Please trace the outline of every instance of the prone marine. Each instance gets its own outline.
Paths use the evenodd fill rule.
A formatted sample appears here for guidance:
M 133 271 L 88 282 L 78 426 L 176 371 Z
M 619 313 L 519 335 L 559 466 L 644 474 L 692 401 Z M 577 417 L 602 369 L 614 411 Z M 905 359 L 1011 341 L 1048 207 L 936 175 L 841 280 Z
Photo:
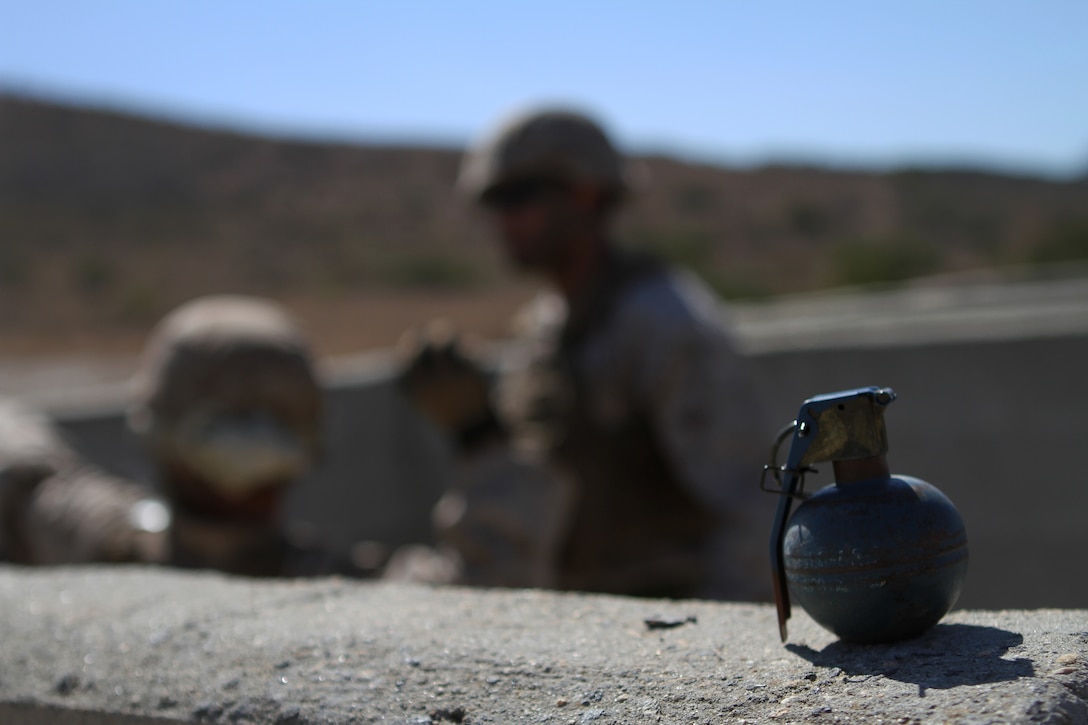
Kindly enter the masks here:
M 130 428 L 140 436 L 156 470 L 156 490 L 97 470 L 79 458 L 44 417 L 23 409 L 15 425 L 0 429 L 0 450 L 16 450 L 1 460 L 0 514 L 9 558 L 34 565 L 118 560 L 163 563 L 185 568 L 207 568 L 249 576 L 300 576 L 330 574 L 363 574 L 349 560 L 297 535 L 282 520 L 286 496 L 320 456 L 322 393 L 307 344 L 297 324 L 278 305 L 264 299 L 236 296 L 200 297 L 170 313 L 153 331 L 134 382 L 134 398 L 128 416 Z

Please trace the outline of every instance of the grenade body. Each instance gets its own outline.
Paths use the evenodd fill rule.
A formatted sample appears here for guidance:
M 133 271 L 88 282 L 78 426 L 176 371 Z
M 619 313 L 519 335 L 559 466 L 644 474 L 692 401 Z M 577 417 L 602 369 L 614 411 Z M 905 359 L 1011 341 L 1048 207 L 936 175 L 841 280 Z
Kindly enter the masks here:
M 803 502 L 789 519 L 783 538 L 783 562 L 790 595 L 812 618 L 844 640 L 865 643 L 888 642 L 917 636 L 939 621 L 954 605 L 966 576 L 968 553 L 964 522 L 949 499 L 927 482 L 907 476 L 885 476 L 859 481 L 829 485 Z

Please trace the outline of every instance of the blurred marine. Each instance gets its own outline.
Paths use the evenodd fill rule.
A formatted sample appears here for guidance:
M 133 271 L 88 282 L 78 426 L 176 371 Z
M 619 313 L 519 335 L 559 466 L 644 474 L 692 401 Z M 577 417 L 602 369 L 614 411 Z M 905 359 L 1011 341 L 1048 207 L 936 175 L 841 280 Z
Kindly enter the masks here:
M 651 257 L 626 251 L 614 242 L 610 222 L 633 189 L 625 162 L 599 124 L 580 113 L 555 108 L 512 117 L 468 151 L 458 185 L 481 206 L 513 265 L 542 277 L 552 289 L 525 309 L 515 322 L 519 339 L 493 387 L 480 364 L 443 329 L 427 328 L 412 341 L 401 385 L 415 406 L 450 436 L 461 457 L 457 482 L 434 510 L 443 555 L 453 562 L 453 581 L 480 585 L 535 586 L 647 596 L 757 599 L 766 597 L 761 500 L 753 491 L 768 434 L 751 377 L 722 324 L 720 304 L 700 281 Z
M 159 495 L 139 484 L 105 474 L 79 458 L 42 416 L 11 404 L 6 420 L 0 407 L 0 522 L 9 558 L 31 564 L 131 561 L 164 563 L 187 568 L 206 568 L 250 576 L 299 576 L 357 572 L 345 556 L 336 556 L 297 535 L 280 520 L 286 494 L 318 458 L 321 430 L 322 395 L 306 343 L 294 323 L 278 306 L 262 299 L 224 296 L 198 299 L 173 311 L 153 332 L 135 382 L 136 398 L 128 419 L 133 430 L 142 435 L 156 469 Z
M 157 470 L 159 484 L 171 507 L 173 521 L 170 530 L 171 563 L 178 566 L 208 568 L 248 575 L 311 575 L 351 569 L 312 544 L 295 539 L 281 521 L 284 500 L 294 484 L 316 461 L 320 450 L 322 398 L 308 346 L 296 325 L 280 307 L 266 300 L 235 295 L 196 299 L 169 314 L 153 332 L 135 381 L 135 402 L 129 416 L 130 427 L 143 436 Z

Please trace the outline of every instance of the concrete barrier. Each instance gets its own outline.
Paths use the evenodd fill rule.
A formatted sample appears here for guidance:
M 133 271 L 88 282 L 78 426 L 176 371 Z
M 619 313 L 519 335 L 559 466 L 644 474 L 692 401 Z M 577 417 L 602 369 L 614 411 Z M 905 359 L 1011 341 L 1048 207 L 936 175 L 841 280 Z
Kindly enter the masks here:
M 270 582 L 173 571 L 121 567 L 23 570 L 0 565 L 0 722 L 33 725 L 128 725 L 150 723 L 297 724 L 386 723 L 432 725 L 455 723 L 724 723 L 763 722 L 908 723 L 1088 723 L 1088 610 L 958 611 L 919 638 L 891 645 L 845 645 L 797 611 L 791 622 L 790 642 L 781 644 L 772 606 L 514 591 L 442 589 L 332 580 Z M 674 626 L 651 629 L 646 620 Z
M 1061 280 L 1001 285 L 934 286 L 871 294 L 825 294 L 734 310 L 739 342 L 754 362 L 773 418 L 789 423 L 803 399 L 815 394 L 872 384 L 892 386 L 901 397 L 887 412 L 892 470 L 928 479 L 950 496 L 966 519 L 971 555 L 970 570 L 960 606 L 972 608 L 1088 607 L 1088 577 L 1083 576 L 1086 547 L 1083 533 L 1088 490 L 1077 461 L 1085 443 L 1082 404 L 1088 401 L 1088 281 Z M 289 515 L 312 523 L 332 542 L 344 545 L 363 538 L 394 544 L 430 540 L 429 511 L 446 481 L 449 460 L 442 443 L 406 408 L 389 383 L 389 356 L 378 353 L 333 362 L 328 372 L 328 447 L 325 465 L 296 491 Z M 147 464 L 123 425 L 123 386 L 96 390 L 52 392 L 39 398 L 53 410 L 80 449 L 107 468 L 148 481 Z M 826 473 L 812 478 L 809 486 L 830 481 Z

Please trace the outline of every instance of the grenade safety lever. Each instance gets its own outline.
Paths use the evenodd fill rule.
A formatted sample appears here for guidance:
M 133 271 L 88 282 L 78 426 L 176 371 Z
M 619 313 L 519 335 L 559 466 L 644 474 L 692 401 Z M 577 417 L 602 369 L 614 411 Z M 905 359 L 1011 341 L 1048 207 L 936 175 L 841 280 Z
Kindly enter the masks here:
M 764 467 L 764 479 L 769 471 L 779 483 L 779 489 L 770 491 L 780 495 L 770 540 L 770 555 L 780 636 L 783 642 L 787 639 L 787 621 L 790 616 L 790 603 L 784 559 L 784 535 L 794 499 L 802 497 L 804 473 L 813 471 L 811 464 L 822 462 L 870 458 L 887 453 L 888 441 L 882 410 L 897 397 L 892 389 L 873 386 L 812 397 L 803 403 L 795 421 L 781 432 L 772 447 L 770 463 Z M 781 444 L 792 432 L 792 440 L 785 464 L 779 467 L 777 463 L 777 451 Z

